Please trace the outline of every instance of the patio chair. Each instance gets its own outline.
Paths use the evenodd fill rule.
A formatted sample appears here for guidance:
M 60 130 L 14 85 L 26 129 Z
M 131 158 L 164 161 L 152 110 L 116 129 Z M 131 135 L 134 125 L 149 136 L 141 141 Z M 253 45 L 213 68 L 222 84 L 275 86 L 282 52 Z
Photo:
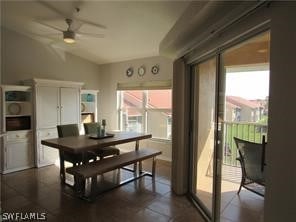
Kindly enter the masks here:
M 83 160 L 83 155 L 78 153 L 78 154 L 67 152 L 64 151 L 64 160 L 73 164 L 73 166 L 80 165 L 83 161 L 85 162 L 89 162 L 89 160 L 96 160 L 96 155 L 90 152 L 87 152 L 86 160 L 87 161 Z M 79 136 L 79 132 L 78 125 L 76 124 L 69 124 L 65 125 L 58 125 L 57 128 L 59 138 L 66 137 L 75 136 Z
M 100 158 L 98 159 L 103 159 L 105 157 L 109 156 L 118 155 L 120 154 L 120 150 L 117 148 L 113 146 L 108 146 L 110 147 L 105 147 L 92 151 Z M 99 123 L 84 123 L 85 134 L 95 134 L 97 133 L 97 129 L 99 125 Z
M 240 163 L 242 171 L 242 176 L 241 183 L 239 189 L 237 193 L 240 193 L 242 187 L 259 195 L 264 197 L 264 192 L 259 192 L 258 189 L 256 190 L 256 186 L 249 186 L 252 185 L 261 185 L 261 188 L 264 188 L 265 184 L 264 168 L 265 164 L 265 136 L 261 144 L 247 141 L 234 137 L 234 140 L 236 144 L 237 148 L 239 152 L 239 156 L 237 159 Z

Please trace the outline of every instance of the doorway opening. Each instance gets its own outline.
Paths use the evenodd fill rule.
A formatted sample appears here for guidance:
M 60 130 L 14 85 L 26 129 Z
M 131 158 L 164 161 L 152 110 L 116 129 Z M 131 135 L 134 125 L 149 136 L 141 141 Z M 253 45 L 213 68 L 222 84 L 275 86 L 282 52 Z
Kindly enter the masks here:
M 264 197 L 258 195 L 244 189 L 238 194 L 242 176 L 242 169 L 240 164 L 237 160 L 239 153 L 235 143 L 234 137 L 255 143 L 261 143 L 263 135 L 268 140 L 267 124 L 268 120 L 269 76 L 270 32 L 265 32 L 234 46 L 228 48 L 214 56 L 193 65 L 191 76 L 192 87 L 191 92 L 191 118 L 192 122 L 191 143 L 191 171 L 190 192 L 193 198 L 206 216 L 211 220 L 221 219 L 227 221 L 237 222 L 242 221 L 261 221 L 263 216 Z M 264 186 L 258 186 L 259 192 L 264 193 Z
M 268 140 L 268 134 L 267 130 L 268 118 L 269 80 L 269 54 L 270 33 L 266 32 L 248 40 L 227 50 L 221 54 L 223 80 L 221 84 L 225 84 L 223 88 L 225 93 L 223 111 L 223 131 L 221 140 L 223 145 L 222 150 L 221 191 L 220 206 L 221 218 L 233 221 L 252 221 L 256 222 L 262 221 L 264 209 L 264 197 L 258 195 L 243 188 L 238 195 L 238 192 L 242 177 L 242 167 L 238 159 L 240 156 L 234 139 L 235 137 L 249 142 L 262 143 L 262 139 Z M 258 184 L 252 184 L 254 190 L 264 195 L 265 187 Z

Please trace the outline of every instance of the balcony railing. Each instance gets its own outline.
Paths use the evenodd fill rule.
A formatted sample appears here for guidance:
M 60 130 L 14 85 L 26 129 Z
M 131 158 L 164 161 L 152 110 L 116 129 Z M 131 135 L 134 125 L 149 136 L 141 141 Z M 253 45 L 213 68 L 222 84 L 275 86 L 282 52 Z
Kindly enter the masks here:
M 223 164 L 234 166 L 239 166 L 239 162 L 235 159 L 238 157 L 238 153 L 233 137 L 237 137 L 251 142 L 261 143 L 262 141 L 262 137 L 264 134 L 267 140 L 267 125 L 265 124 L 260 124 L 252 122 L 224 122 L 224 126 L 225 132 L 224 136 L 223 157 Z

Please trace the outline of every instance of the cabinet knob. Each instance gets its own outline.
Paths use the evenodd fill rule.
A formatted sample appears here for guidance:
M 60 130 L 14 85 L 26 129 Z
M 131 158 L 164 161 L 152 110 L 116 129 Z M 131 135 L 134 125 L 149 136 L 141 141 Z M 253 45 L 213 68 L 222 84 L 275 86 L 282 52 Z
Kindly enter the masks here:
M 20 137 L 17 133 L 16 137 L 19 138 Z

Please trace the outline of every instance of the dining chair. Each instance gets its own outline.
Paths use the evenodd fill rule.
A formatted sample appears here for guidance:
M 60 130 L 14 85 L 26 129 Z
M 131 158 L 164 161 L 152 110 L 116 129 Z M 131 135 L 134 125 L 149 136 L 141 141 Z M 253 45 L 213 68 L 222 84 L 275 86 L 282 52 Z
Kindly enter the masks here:
M 105 147 L 92 151 L 100 158 L 98 159 L 103 159 L 105 157 L 109 156 L 118 155 L 120 154 L 120 150 L 117 148 L 113 146 L 108 146 L 110 147 Z M 97 133 L 97 129 L 100 124 L 101 123 L 84 123 L 85 134 L 95 134 Z
M 74 136 L 79 136 L 79 129 L 77 124 L 68 124 L 66 125 L 59 125 L 57 126 L 58 136 L 60 138 Z M 78 165 L 79 165 L 84 161 L 85 163 L 85 160 L 83 160 L 83 155 L 79 153 L 77 154 L 76 154 L 69 152 L 64 151 L 64 160 L 73 164 L 73 166 Z M 96 160 L 96 155 L 92 153 L 88 152 L 86 154 L 86 162 L 89 162 L 89 160 Z
M 264 192 L 259 192 L 259 189 L 256 190 L 256 186 L 251 186 L 257 184 L 261 185 L 261 189 L 265 187 L 265 174 L 264 170 L 265 162 L 265 147 L 266 145 L 264 136 L 262 143 L 257 143 L 251 142 L 241 139 L 234 137 L 234 141 L 239 152 L 239 156 L 237 159 L 240 163 L 242 171 L 242 175 L 241 182 L 239 189 L 237 193 L 240 193 L 242 187 L 259 195 L 264 197 Z

